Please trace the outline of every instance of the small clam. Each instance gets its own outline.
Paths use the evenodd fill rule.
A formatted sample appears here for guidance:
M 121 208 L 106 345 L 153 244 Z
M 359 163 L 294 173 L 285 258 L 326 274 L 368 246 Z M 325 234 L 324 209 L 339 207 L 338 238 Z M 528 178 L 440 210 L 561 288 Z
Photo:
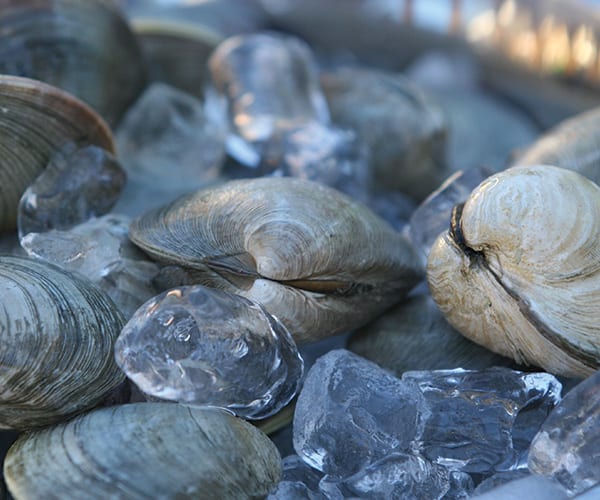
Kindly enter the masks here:
M 42 82 L 25 78 L 0 75 L 0 148 L 2 155 L 0 162 L 0 231 L 16 229 L 17 211 L 20 198 L 25 190 L 41 173 L 54 153 L 68 142 L 73 142 L 81 146 L 91 144 L 98 146 L 114 154 L 115 152 L 111 131 L 102 119 L 89 107 L 69 94 Z
M 0 73 L 33 78 L 61 88 L 83 100 L 113 125 L 141 91 L 145 81 L 143 61 L 136 39 L 120 11 L 112 1 L 98 0 L 4 0 L 0 10 Z
M 192 498 L 213 499 L 264 498 L 281 476 L 281 460 L 275 445 L 257 428 L 221 410 L 193 408 L 167 403 L 139 403 L 99 409 L 58 426 L 23 435 L 10 449 L 4 464 L 4 472 L 9 490 L 15 498 L 76 499 L 104 498 L 125 499 L 185 499 Z
M 407 240 L 365 207 L 331 188 L 312 182 L 289 178 L 259 178 L 230 182 L 218 187 L 187 195 L 160 209 L 150 212 L 132 223 L 129 234 L 133 242 L 159 261 L 184 267 L 192 271 L 195 283 L 222 289 L 258 302 L 279 319 L 299 342 L 316 340 L 358 327 L 401 299 L 420 279 L 421 271 L 417 255 Z
M 2 292 L 0 315 L 0 426 L 23 429 L 56 423 L 95 405 L 112 389 L 125 379 L 113 359 L 113 345 L 124 323 L 124 319 L 112 301 L 102 292 L 89 283 L 50 264 L 27 258 L 3 256 L 0 260 L 0 288 Z
M 500 354 L 511 357 L 520 363 L 529 363 L 540 366 L 553 373 L 574 377 L 586 377 L 600 366 L 600 309 L 597 302 L 600 296 L 600 187 L 573 171 L 550 166 L 513 167 L 489 178 L 473 191 L 464 205 L 455 207 L 449 233 L 440 235 L 430 253 L 427 271 L 429 285 L 433 297 L 450 323 L 467 337 Z

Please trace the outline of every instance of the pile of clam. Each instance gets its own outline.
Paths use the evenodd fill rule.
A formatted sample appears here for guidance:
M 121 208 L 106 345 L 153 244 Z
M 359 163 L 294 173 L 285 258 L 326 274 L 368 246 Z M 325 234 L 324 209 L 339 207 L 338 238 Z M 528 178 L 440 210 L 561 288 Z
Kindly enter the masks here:
M 289 447 L 264 433 L 288 425 L 305 369 L 301 353 L 324 352 L 356 330 L 348 348 L 397 374 L 413 369 L 485 368 L 495 365 L 529 365 L 563 377 L 583 379 L 600 369 L 600 211 L 599 110 L 592 110 L 561 123 L 534 142 L 540 130 L 527 119 L 499 118 L 498 132 L 520 130 L 520 137 L 496 150 L 481 145 L 465 151 L 478 126 L 464 124 L 479 112 L 455 107 L 469 92 L 442 79 L 428 88 L 424 82 L 438 77 L 424 64 L 405 74 L 374 68 L 326 51 L 282 31 L 289 19 L 277 2 L 210 1 L 187 6 L 104 0 L 14 0 L 0 3 L 0 428 L 22 432 L 4 458 L 4 479 L 13 498 L 265 498 L 282 477 L 282 456 Z M 185 147 L 201 144 L 190 156 L 168 145 L 154 150 L 171 121 L 201 121 L 204 128 L 168 132 Z M 466 180 L 458 176 L 463 152 L 491 169 Z M 173 159 L 173 165 L 153 167 L 151 157 Z M 496 108 L 482 96 L 477 106 Z M 554 121 L 580 110 L 576 105 Z

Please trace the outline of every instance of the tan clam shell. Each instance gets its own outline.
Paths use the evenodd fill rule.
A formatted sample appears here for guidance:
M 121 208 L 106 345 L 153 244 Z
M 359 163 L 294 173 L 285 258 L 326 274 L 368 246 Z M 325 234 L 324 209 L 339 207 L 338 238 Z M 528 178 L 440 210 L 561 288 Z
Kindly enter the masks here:
M 311 341 L 358 327 L 401 299 L 422 277 L 417 255 L 406 239 L 368 209 L 335 190 L 316 183 L 290 178 L 260 178 L 232 182 L 183 197 L 167 206 L 149 213 L 133 222 L 129 231 L 132 241 L 156 259 L 193 270 L 196 283 L 223 289 L 258 302 L 284 323 L 298 342 Z
M 600 366 L 600 306 L 600 187 L 575 172 L 550 166 L 513 167 L 491 177 L 473 191 L 462 209 L 454 209 L 451 231 L 438 237 L 430 253 L 427 271 L 429 286 L 434 299 L 450 323 L 467 337 L 496 352 L 512 358 L 521 363 L 532 363 L 556 374 L 579 377 L 587 376 Z
M 27 187 L 45 168 L 52 154 L 67 142 L 75 142 L 79 144 L 91 144 L 101 147 L 114 154 L 115 150 L 111 131 L 98 114 L 82 102 L 60 89 L 38 81 L 20 77 L 0 75 L 0 231 L 16 229 L 17 211 L 19 199 Z
M 123 381 L 124 376 L 113 359 L 114 343 L 125 321 L 112 301 L 101 291 L 88 282 L 47 263 L 30 258 L 1 256 L 0 261 L 0 363 L 0 427 L 23 429 L 53 424 L 81 412 L 100 402 L 105 395 Z
M 146 499 L 150 498 L 177 499 L 197 498 L 208 499 L 264 498 L 279 479 L 281 472 L 281 459 L 276 447 L 265 434 L 246 422 L 218 409 L 192 408 L 170 403 L 140 403 L 96 410 L 64 424 L 24 435 L 10 449 L 4 462 L 4 471 L 9 491 L 17 499 L 31 498 L 58 499 L 77 498 Z

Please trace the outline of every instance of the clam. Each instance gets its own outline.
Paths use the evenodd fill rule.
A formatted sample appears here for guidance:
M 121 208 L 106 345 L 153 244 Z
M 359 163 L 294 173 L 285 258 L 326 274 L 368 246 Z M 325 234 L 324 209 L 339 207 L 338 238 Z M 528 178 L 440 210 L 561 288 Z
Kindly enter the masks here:
M 598 137 L 600 133 L 600 108 L 596 108 L 564 121 L 549 131 L 518 155 L 514 163 L 518 165 L 532 165 L 549 164 L 575 171 L 600 184 L 600 150 L 598 146 Z
M 441 108 L 421 89 L 399 74 L 349 67 L 323 74 L 320 81 L 325 93 L 333 120 L 336 124 L 356 130 L 359 136 L 371 148 L 375 183 L 381 187 L 403 191 L 420 201 L 444 181 L 450 172 L 444 161 L 447 130 L 447 124 Z
M 598 305 L 600 287 L 600 187 L 573 171 L 550 166 L 512 167 L 489 178 L 473 191 L 464 205 L 457 206 L 453 213 L 450 231 L 439 236 L 429 255 L 427 275 L 432 296 L 450 323 L 468 338 L 500 354 L 513 358 L 519 363 L 528 363 L 540 366 L 553 373 L 574 377 L 586 377 L 600 366 L 600 309 Z
M 111 125 L 115 124 L 125 110 L 135 99 L 145 83 L 143 60 L 135 36 L 114 2 L 102 0 L 7 0 L 2 2 L 0 10 L 0 73 L 33 78 L 61 88 L 83 100 L 103 116 Z
M 417 255 L 407 240 L 365 207 L 329 187 L 300 179 L 270 177 L 229 182 L 217 187 L 190 194 L 134 220 L 130 228 L 130 239 L 159 262 L 186 267 L 194 282 L 237 294 L 260 303 L 286 326 L 297 342 L 313 341 L 358 327 L 401 299 L 422 277 Z
M 12 230 L 16 228 L 17 210 L 20 198 L 27 187 L 43 170 L 54 153 L 68 142 L 84 145 L 90 144 L 98 146 L 114 154 L 115 152 L 111 131 L 99 115 L 86 105 L 66 92 L 42 82 L 25 78 L 0 75 L 0 149 L 2 156 L 0 163 L 0 232 L 4 230 Z
M 512 360 L 499 356 L 467 339 L 450 326 L 429 295 L 414 295 L 405 301 L 395 306 L 380 317 L 360 329 L 349 339 L 348 349 L 361 356 L 374 362 L 399 377 L 405 372 L 411 370 L 432 370 L 462 368 L 473 370 L 480 370 L 498 365 L 512 366 Z
M 150 498 L 173 499 L 201 498 L 208 499 L 264 498 L 281 476 L 281 460 L 275 445 L 257 428 L 221 410 L 193 408 L 167 403 L 140 403 L 99 409 L 58 426 L 23 435 L 10 449 L 4 464 L 4 471 L 9 491 L 16 499 L 35 498 L 54 499 L 79 498 L 145 499 Z
M 0 287 L 2 291 L 0 317 L 0 427 L 24 429 L 56 423 L 95 405 L 124 379 L 113 358 L 113 345 L 125 321 L 112 301 L 102 292 L 87 282 L 52 265 L 29 258 L 2 256 L 0 260 Z

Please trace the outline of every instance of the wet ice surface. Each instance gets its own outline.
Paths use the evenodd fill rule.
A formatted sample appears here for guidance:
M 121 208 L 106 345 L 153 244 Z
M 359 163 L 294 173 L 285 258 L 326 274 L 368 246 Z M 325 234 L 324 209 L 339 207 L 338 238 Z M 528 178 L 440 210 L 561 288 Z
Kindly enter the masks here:
M 429 413 L 419 436 L 417 448 L 429 459 L 440 464 L 471 473 L 490 474 L 496 471 L 525 467 L 527 451 L 532 438 L 555 405 L 560 401 L 561 385 L 555 377 L 546 373 L 525 373 L 499 367 L 478 371 L 461 370 L 417 371 L 403 373 L 402 382 L 416 385 L 424 396 Z
M 270 142 L 266 145 L 261 167 L 265 174 L 289 176 L 319 182 L 330 186 L 364 201 L 371 184 L 371 174 L 369 162 L 369 151 L 353 131 L 327 126 L 315 121 L 311 121 L 299 127 L 285 130 L 274 136 Z
M 382 499 L 399 488 L 399 477 L 408 482 L 404 489 L 434 487 L 446 494 L 451 486 L 458 497 L 473 487 L 465 473 L 475 473 L 484 478 L 498 471 L 525 467 L 528 445 L 548 414 L 559 401 L 561 386 L 554 376 L 544 373 L 525 373 L 503 368 L 493 368 L 479 371 L 447 370 L 408 372 L 400 379 L 392 376 L 376 365 L 345 350 L 334 350 L 321 357 L 310 370 L 298 399 L 294 419 L 294 447 L 298 455 L 309 465 L 327 475 L 324 481 L 332 491 L 360 496 L 370 494 Z M 450 471 L 462 473 L 453 476 Z
M 435 241 L 439 235 L 449 230 L 452 211 L 455 205 L 465 202 L 472 190 L 488 177 L 493 174 L 493 170 L 483 167 L 477 167 L 464 171 L 459 171 L 452 175 L 423 201 L 411 215 L 408 228 L 408 235 L 425 262 Z
M 416 454 L 398 453 L 392 453 L 349 477 L 341 480 L 334 480 L 325 475 L 320 484 L 320 489 L 326 493 L 328 498 L 335 500 L 342 500 L 346 498 L 367 498 L 375 500 L 398 499 L 412 500 L 416 498 L 429 499 L 438 499 L 443 498 L 450 499 L 467 498 L 469 493 L 473 488 L 473 482 L 469 475 L 435 464 Z
M 327 105 L 318 81 L 316 64 L 308 46 L 296 37 L 266 32 L 250 35 L 242 35 L 228 39 L 216 49 L 209 63 L 213 85 L 207 92 L 207 113 L 215 123 L 220 123 L 227 134 L 226 147 L 228 154 L 241 164 L 250 167 L 248 175 L 282 175 L 314 180 L 336 188 L 365 201 L 371 182 L 370 154 L 368 147 L 359 140 L 355 132 L 335 127 L 330 124 Z
M 68 229 L 89 219 L 108 213 L 117 201 L 126 182 L 126 174 L 118 162 L 110 153 L 99 147 L 92 145 L 80 147 L 73 143 L 69 143 L 55 153 L 44 170 L 25 191 L 20 200 L 18 212 L 18 230 L 20 238 L 31 232 L 43 232 L 52 229 Z
M 129 241 L 128 234 L 130 220 L 127 216 L 107 215 L 102 217 L 91 219 L 66 231 L 52 230 L 42 233 L 30 233 L 21 239 L 21 245 L 29 255 L 55 264 L 69 271 L 77 272 L 103 288 L 128 319 L 140 305 L 156 293 L 152 280 L 160 270 L 157 265 L 147 260 L 144 255 Z
M 207 94 L 207 107 L 212 118 L 228 128 L 227 152 L 241 163 L 251 167 L 257 167 L 261 161 L 264 146 L 272 137 L 283 129 L 294 128 L 311 121 L 327 123 L 329 115 L 325 100 L 319 87 L 316 64 L 308 47 L 303 41 L 291 36 L 274 33 L 259 33 L 232 37 L 218 47 L 209 62 L 214 89 Z
M 552 477 L 566 488 L 570 495 L 581 493 L 600 483 L 600 405 L 600 370 L 570 390 L 544 423 L 532 442 L 529 457 L 529 467 L 533 472 Z
M 321 357 L 313 366 L 307 376 L 297 402 L 294 418 L 294 449 L 309 465 L 335 478 L 347 477 L 393 452 L 409 450 L 412 440 L 418 435 L 420 424 L 418 410 L 425 403 L 422 394 L 368 361 L 344 350 L 334 350 Z
M 206 119 L 202 102 L 193 96 L 162 83 L 153 83 L 128 111 L 115 133 L 120 158 L 128 174 L 129 182 L 115 211 L 134 215 L 171 200 L 182 194 L 202 187 L 218 178 L 224 156 L 224 137 L 218 127 Z
M 292 337 L 282 324 L 256 303 L 235 295 L 200 286 L 176 288 L 161 294 L 147 302 L 137 311 L 124 328 L 116 344 L 116 358 L 119 365 L 143 392 L 161 398 L 193 405 L 223 406 L 241 417 L 253 419 L 266 418 L 283 408 L 296 393 L 302 376 L 303 363 Z

